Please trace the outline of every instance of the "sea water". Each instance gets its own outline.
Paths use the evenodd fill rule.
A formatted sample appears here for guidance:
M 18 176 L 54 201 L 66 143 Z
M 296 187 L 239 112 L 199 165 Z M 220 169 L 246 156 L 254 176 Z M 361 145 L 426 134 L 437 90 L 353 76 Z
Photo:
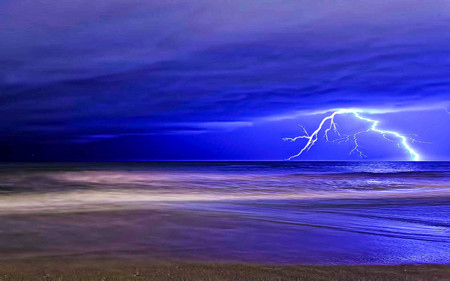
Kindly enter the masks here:
M 235 262 L 281 264 L 392 264 L 415 263 L 450 263 L 450 162 L 282 162 L 138 162 L 82 163 L 0 163 L 0 259 L 13 259 L 49 257 L 120 258 L 159 260 L 187 260 L 217 262 Z

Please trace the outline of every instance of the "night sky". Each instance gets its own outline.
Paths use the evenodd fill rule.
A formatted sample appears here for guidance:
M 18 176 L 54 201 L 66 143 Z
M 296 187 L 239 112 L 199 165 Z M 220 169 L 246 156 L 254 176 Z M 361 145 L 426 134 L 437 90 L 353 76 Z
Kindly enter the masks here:
M 384 0 L 365 1 L 241 0 L 211 1 L 163 0 L 105 0 L 87 1 L 1 0 L 0 9 L 0 161 L 207 160 L 283 160 L 301 150 L 305 142 L 288 143 L 281 139 L 302 134 L 301 124 L 311 133 L 328 111 L 339 108 L 357 108 L 366 110 L 366 116 L 380 121 L 380 128 L 394 130 L 423 142 L 410 143 L 421 155 L 423 160 L 450 160 L 450 1 Z M 390 142 L 375 134 L 369 133 L 360 139 L 367 160 L 409 160 L 409 155 L 394 142 Z M 326 143 L 321 134 L 317 144 L 295 160 L 359 160 L 358 154 L 349 155 L 352 143 Z M 336 119 L 341 133 L 348 134 L 367 128 L 368 124 L 344 114 Z

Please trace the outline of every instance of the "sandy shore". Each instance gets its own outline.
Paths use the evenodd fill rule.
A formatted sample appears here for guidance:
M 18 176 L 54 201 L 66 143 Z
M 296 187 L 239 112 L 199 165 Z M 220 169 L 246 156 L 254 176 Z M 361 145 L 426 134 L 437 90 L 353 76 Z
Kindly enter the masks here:
M 386 266 L 290 266 L 200 263 L 174 262 L 141 262 L 116 260 L 48 261 L 27 260 L 29 261 L 9 261 L 0 263 L 0 280 L 4 281 L 13 280 L 144 280 L 191 280 L 195 281 L 208 280 L 443 280 L 450 280 L 450 265 L 408 265 Z

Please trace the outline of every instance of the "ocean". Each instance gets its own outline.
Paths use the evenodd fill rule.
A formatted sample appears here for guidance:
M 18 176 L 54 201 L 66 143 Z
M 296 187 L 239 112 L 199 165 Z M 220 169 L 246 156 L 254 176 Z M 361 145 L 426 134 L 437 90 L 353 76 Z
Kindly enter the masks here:
M 238 262 L 264 264 L 371 264 L 450 263 L 450 162 L 250 162 L 152 162 L 6 163 L 0 164 L 0 259 L 49 258 L 118 258 L 148 260 L 179 260 L 221 262 Z

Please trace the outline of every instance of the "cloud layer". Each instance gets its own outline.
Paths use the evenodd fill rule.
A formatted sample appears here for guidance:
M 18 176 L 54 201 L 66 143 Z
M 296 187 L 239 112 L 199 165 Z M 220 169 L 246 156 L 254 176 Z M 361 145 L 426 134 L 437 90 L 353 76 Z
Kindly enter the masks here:
M 0 3 L 0 41 L 0 109 L 4 118 L 0 122 L 0 134 L 4 139 L 28 136 L 74 140 L 98 136 L 180 133 L 229 129 L 274 116 L 287 116 L 300 112 L 309 112 L 345 107 L 398 109 L 416 107 L 448 106 L 450 78 L 450 1 L 286 1 L 212 1 L 208 0 L 192 1 L 178 0 L 164 1 L 115 0 L 85 1 L 43 1 L 7 0 Z

